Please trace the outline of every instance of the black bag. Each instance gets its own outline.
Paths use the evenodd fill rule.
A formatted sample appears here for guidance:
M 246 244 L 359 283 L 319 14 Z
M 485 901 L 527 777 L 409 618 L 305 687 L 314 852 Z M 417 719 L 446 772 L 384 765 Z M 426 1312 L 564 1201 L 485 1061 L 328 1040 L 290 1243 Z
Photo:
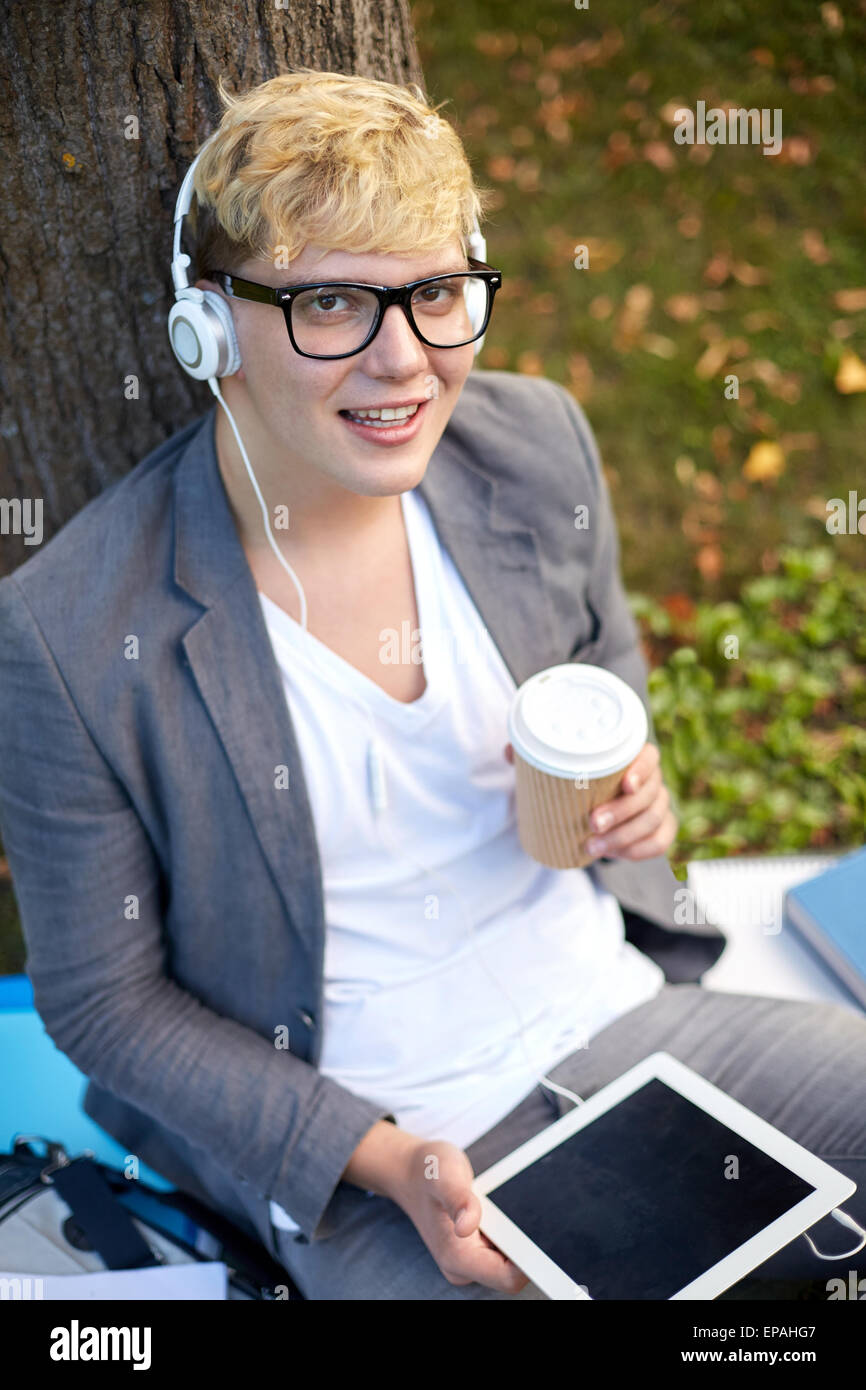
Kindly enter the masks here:
M 62 1272 L 45 1267 L 45 1252 L 53 1247 L 56 1259 L 67 1272 L 100 1269 L 138 1269 L 160 1264 L 186 1264 L 196 1261 L 221 1261 L 228 1266 L 229 1298 L 272 1300 L 302 1297 L 285 1268 L 273 1259 L 263 1245 L 193 1196 L 179 1191 L 160 1191 L 96 1160 L 88 1150 L 71 1160 L 62 1146 L 33 1135 L 18 1135 L 10 1152 L 0 1153 L 0 1269 L 8 1272 L 29 1261 L 27 1252 L 39 1243 L 42 1250 L 42 1269 L 21 1269 L 24 1276 Z M 45 1146 L 41 1155 L 34 1146 Z

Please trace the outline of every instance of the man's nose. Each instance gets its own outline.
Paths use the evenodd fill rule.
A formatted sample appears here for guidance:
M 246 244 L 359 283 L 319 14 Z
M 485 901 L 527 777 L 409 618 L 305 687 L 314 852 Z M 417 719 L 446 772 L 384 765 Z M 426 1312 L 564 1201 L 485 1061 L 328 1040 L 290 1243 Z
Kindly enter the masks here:
M 371 372 L 383 375 L 409 375 L 425 368 L 428 364 L 427 351 L 414 332 L 402 308 L 398 305 L 390 305 L 386 310 L 376 336 L 364 354 L 366 365 Z

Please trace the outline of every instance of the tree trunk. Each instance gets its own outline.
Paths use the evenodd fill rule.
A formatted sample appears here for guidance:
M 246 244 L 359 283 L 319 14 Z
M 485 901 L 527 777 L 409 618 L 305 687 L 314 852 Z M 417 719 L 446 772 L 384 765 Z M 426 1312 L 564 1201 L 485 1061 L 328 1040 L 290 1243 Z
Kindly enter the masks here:
M 205 383 L 192 382 L 178 367 L 169 349 L 165 320 L 173 298 L 170 274 L 172 218 L 177 191 L 197 147 L 219 121 L 218 77 L 238 92 L 298 65 L 404 81 L 423 81 L 405 0 L 67 0 L 0 0 L 6 68 L 1 78 L 0 154 L 5 226 L 0 247 L 3 306 L 0 324 L 0 573 L 7 573 L 35 553 L 4 499 L 19 499 L 25 511 L 41 498 L 44 541 L 88 501 L 213 400 Z

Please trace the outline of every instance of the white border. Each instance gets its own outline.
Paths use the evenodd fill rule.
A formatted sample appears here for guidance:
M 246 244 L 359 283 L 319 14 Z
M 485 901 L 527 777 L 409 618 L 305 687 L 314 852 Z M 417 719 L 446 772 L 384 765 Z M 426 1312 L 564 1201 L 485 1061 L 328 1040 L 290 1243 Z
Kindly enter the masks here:
M 654 1078 L 662 1081 L 817 1189 L 672 1296 L 671 1300 L 709 1300 L 717 1296 L 856 1192 L 856 1184 L 671 1055 L 660 1051 L 650 1055 L 475 1178 L 472 1187 L 482 1202 L 481 1231 L 552 1300 L 583 1300 L 592 1298 L 515 1225 L 486 1195 Z

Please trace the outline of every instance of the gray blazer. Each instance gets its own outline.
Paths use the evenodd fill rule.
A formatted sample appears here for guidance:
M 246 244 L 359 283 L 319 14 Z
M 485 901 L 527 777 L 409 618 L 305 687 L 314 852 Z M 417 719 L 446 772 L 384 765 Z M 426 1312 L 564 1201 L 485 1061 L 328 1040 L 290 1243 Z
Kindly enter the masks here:
M 386 1110 L 320 1074 L 325 924 L 317 843 L 295 734 L 252 577 L 227 503 L 214 448 L 215 405 L 91 502 L 40 551 L 0 583 L 0 826 L 21 913 L 36 1006 L 54 1043 L 90 1078 L 84 1109 L 122 1144 L 175 1183 L 229 1210 L 274 1249 L 268 1211 L 271 1198 L 286 1208 L 308 1240 L 328 1233 L 328 1208 L 354 1147 Z M 474 370 L 419 486 L 439 533 L 517 684 L 547 665 L 574 660 L 603 665 L 630 683 L 647 704 L 646 668 L 619 576 L 617 535 L 595 442 L 581 409 L 564 389 L 546 379 Z M 672 872 L 664 856 L 644 862 L 599 862 L 589 871 L 627 907 L 675 931 Z M 589 505 L 589 528 L 575 529 L 577 505 Z M 279 765 L 289 767 L 289 789 L 274 786 Z

